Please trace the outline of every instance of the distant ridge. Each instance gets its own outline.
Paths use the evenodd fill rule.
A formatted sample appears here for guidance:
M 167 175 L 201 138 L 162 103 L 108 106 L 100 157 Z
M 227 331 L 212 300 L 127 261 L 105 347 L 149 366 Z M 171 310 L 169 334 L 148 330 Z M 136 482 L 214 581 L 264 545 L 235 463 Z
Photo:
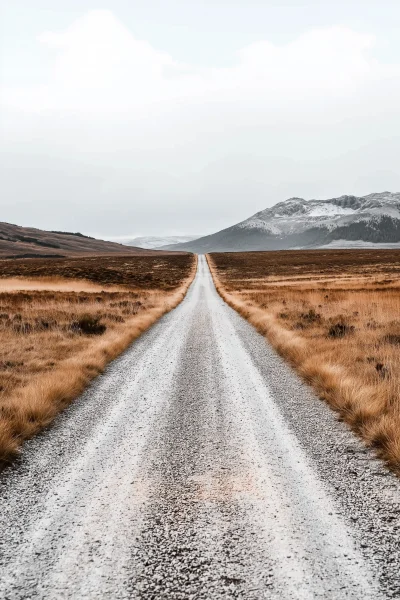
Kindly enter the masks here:
M 305 200 L 301 198 L 291 198 L 266 209 L 235 225 L 211 235 L 199 238 L 191 242 L 166 246 L 169 249 L 196 252 L 274 250 L 296 248 L 338 247 L 365 246 L 369 247 L 385 244 L 400 244 L 400 193 L 383 192 L 370 194 L 362 197 L 347 195 L 326 200 Z
M 131 247 L 111 242 L 100 240 L 78 233 L 58 231 L 46 231 L 34 228 L 29 228 L 2 222 L 0 222 L 0 258 L 33 258 L 37 257 L 52 258 L 71 256 L 78 256 L 86 254 L 126 254 L 149 253 L 141 248 Z
M 163 249 L 165 246 L 169 246 L 174 244 L 183 243 L 195 240 L 200 236 L 189 235 L 185 236 L 183 235 L 181 236 L 147 236 L 137 237 L 125 243 L 130 246 L 132 245 L 138 247 L 146 249 Z

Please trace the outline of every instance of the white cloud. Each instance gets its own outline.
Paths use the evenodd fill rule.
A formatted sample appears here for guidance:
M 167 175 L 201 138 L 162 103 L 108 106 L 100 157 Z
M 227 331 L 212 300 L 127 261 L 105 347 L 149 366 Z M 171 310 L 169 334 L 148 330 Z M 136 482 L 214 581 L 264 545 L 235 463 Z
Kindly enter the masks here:
M 136 86 L 142 84 L 142 89 L 146 88 L 151 81 L 163 80 L 162 69 L 173 64 L 172 59 L 167 55 L 156 51 L 146 42 L 135 40 L 129 31 L 109 11 L 92 11 L 75 22 L 63 33 L 46 32 L 38 37 L 38 41 L 57 51 L 52 80 L 49 85 L 69 90 L 71 94 L 80 92 L 93 95 L 102 90 L 112 91 L 115 96 L 106 96 L 104 106 L 113 97 L 117 100 L 121 91 L 130 91 L 130 97 L 135 97 Z M 79 107 L 79 98 L 72 96 Z
M 376 37 L 341 27 L 309 31 L 286 45 L 278 46 L 266 41 L 255 43 L 239 51 L 236 64 L 230 68 L 197 69 L 177 62 L 169 55 L 156 50 L 147 42 L 135 39 L 131 32 L 108 11 L 91 11 L 73 23 L 66 31 L 41 33 L 37 40 L 54 53 L 54 66 L 47 85 L 36 88 L 5 90 L 5 99 L 11 104 L 30 111 L 69 110 L 86 112 L 124 110 L 133 112 L 136 107 L 162 104 L 167 107 L 175 102 L 212 103 L 225 102 L 238 105 L 252 97 L 268 112 L 269 107 L 284 112 L 297 111 L 299 103 L 319 102 L 323 96 L 329 104 L 336 98 L 348 97 L 364 87 L 392 76 L 399 76 L 399 65 L 388 67 L 380 64 L 371 56 Z
M 358 191 L 355 187 L 367 171 L 373 173 L 373 158 L 354 159 L 354 169 L 339 156 L 372 146 L 383 138 L 400 137 L 399 105 L 400 101 L 400 65 L 380 63 L 374 56 L 375 36 L 341 26 L 312 30 L 283 45 L 260 41 L 240 50 L 230 68 L 200 68 L 178 62 L 171 56 L 138 39 L 109 11 L 90 11 L 62 32 L 49 31 L 38 36 L 38 41 L 52 56 L 53 64 L 46 83 L 4 89 L 2 93 L 5 145 L 16 154 L 34 154 L 46 173 L 47 157 L 51 156 L 68 165 L 63 176 L 69 178 L 69 189 L 74 189 L 72 160 L 80 162 L 77 195 L 88 206 L 110 202 L 126 216 L 129 212 L 129 199 L 133 197 L 143 204 L 131 208 L 132 214 L 152 213 L 168 200 L 189 218 L 192 203 L 197 202 L 204 190 L 203 202 L 213 211 L 232 211 L 232 221 L 283 197 L 274 197 L 275 191 L 283 189 L 299 195 L 323 189 L 329 193 Z M 36 177 L 34 182 L 36 202 L 51 202 L 44 178 Z M 249 210 L 236 209 L 248 189 Z M 393 143 L 390 152 L 381 154 L 382 167 L 392 161 Z M 195 223 L 191 230 L 210 230 L 206 223 Z M 90 172 L 85 182 L 85 164 Z M 400 176 L 391 172 L 391 182 Z M 331 183 L 323 187 L 324 178 Z

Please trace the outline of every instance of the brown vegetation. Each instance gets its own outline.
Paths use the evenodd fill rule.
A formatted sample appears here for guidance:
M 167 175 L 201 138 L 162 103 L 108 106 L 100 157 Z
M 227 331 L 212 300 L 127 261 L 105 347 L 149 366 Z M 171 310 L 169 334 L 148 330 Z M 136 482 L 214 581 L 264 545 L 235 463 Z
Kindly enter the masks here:
M 114 258 L 82 259 L 75 261 L 50 261 L 40 260 L 4 262 L 1 267 L 0 292 L 0 462 L 8 461 L 17 451 L 22 442 L 50 423 L 57 413 L 70 403 L 105 366 L 160 317 L 181 301 L 194 275 L 195 259 L 192 254 L 155 257 L 125 257 L 120 261 Z M 38 289 L 33 289 L 34 276 L 51 272 L 53 279 L 38 278 Z M 8 290 L 6 277 L 8 273 L 18 277 Z M 62 286 L 65 281 L 70 282 L 73 291 L 65 291 Z M 55 279 L 63 273 L 76 279 Z M 22 289 L 27 281 L 27 290 L 15 289 L 16 280 Z M 47 280 L 50 289 L 44 289 Z
M 0 260 L 0 278 L 13 278 L 18 277 L 33 278 L 53 277 L 65 279 L 82 279 L 102 285 L 122 285 L 131 288 L 172 290 L 181 284 L 182 276 L 193 263 L 193 255 L 186 253 L 168 253 L 161 252 L 148 255 L 124 256 L 119 255 L 109 256 L 98 256 L 69 258 Z
M 128 255 L 141 253 L 146 254 L 152 254 L 153 252 L 139 248 L 127 246 L 112 242 L 96 239 L 77 232 L 47 231 L 0 222 L 0 256 L 4 258 L 29 257 L 49 257 L 95 254 L 104 254 L 108 255 L 116 253 Z
M 400 475 L 400 251 L 341 250 L 336 251 L 302 251 L 235 253 L 213 254 L 208 257 L 218 291 L 227 302 L 251 322 L 298 371 L 314 388 L 368 444 L 376 448 L 377 452 Z

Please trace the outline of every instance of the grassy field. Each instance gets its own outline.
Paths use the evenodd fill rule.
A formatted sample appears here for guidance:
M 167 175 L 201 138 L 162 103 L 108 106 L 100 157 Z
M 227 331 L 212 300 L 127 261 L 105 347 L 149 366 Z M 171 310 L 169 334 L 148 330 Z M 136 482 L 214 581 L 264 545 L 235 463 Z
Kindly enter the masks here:
M 23 441 L 50 423 L 59 411 L 69 404 L 106 365 L 161 316 L 181 301 L 194 274 L 195 256 L 187 254 L 176 255 L 109 257 L 70 259 L 47 259 L 0 261 L 0 462 L 9 461 L 17 451 Z
M 16 259 L 0 261 L 0 278 L 21 277 L 55 277 L 73 279 L 82 279 L 104 285 L 124 285 L 130 288 L 172 290 L 181 284 L 183 275 L 193 260 L 192 255 L 183 253 L 175 254 L 170 253 L 154 254 L 126 256 L 115 255 L 111 256 L 98 256 L 71 258 Z
M 218 290 L 223 298 L 254 325 L 314 388 L 367 443 L 375 448 L 380 456 L 400 475 L 400 252 L 395 250 L 355 250 L 317 251 L 302 251 L 233 253 L 212 254 L 208 258 Z

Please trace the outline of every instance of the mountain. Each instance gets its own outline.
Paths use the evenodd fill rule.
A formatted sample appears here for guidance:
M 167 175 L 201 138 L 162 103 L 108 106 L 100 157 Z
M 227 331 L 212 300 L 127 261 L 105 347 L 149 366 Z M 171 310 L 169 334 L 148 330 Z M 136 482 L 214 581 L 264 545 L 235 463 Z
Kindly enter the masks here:
M 55 231 L 45 231 L 33 228 L 28 228 L 6 223 L 0 221 L 0 258 L 37 257 L 52 257 L 75 256 L 87 254 L 101 254 L 108 255 L 118 253 L 122 254 L 147 253 L 141 248 L 130 248 L 124 245 L 100 240 L 78 233 Z
M 147 249 L 161 249 L 165 246 L 169 246 L 175 244 L 188 242 L 196 239 L 200 236 L 191 236 L 158 236 L 137 237 L 125 243 L 131 246 L 131 245 Z
M 301 198 L 291 198 L 266 209 L 235 225 L 211 235 L 199 238 L 194 241 L 167 247 L 170 249 L 190 251 L 200 253 L 222 251 L 277 250 L 281 249 L 322 247 L 332 245 L 344 247 L 400 243 L 400 193 L 383 192 L 371 194 L 363 197 L 347 195 L 327 200 L 305 200 Z

